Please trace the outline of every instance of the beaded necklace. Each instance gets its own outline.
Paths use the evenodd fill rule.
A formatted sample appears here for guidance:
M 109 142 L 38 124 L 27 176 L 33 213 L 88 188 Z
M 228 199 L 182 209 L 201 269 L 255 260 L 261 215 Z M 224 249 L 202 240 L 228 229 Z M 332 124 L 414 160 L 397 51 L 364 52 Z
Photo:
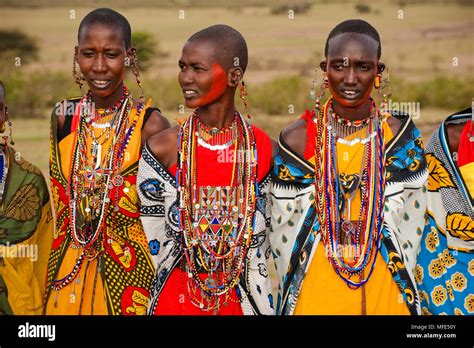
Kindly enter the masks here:
M 6 183 L 8 171 L 8 155 L 5 149 L 5 147 L 1 146 L 0 147 L 0 210 L 3 209 L 3 196 L 5 192 Z
M 198 129 L 198 116 L 196 112 L 186 120 L 181 129 L 179 135 L 177 178 L 177 186 L 179 198 L 179 226 L 186 263 L 188 293 L 193 304 L 205 311 L 216 310 L 223 303 L 230 299 L 230 293 L 237 283 L 245 265 L 245 259 L 251 243 L 255 219 L 256 195 L 258 194 L 256 145 L 252 129 L 237 112 L 235 126 L 236 132 L 235 151 L 246 154 L 242 159 L 235 155 L 233 161 L 231 185 L 224 187 L 198 186 L 197 181 L 198 172 L 197 151 L 199 134 Z M 221 196 L 221 201 L 213 198 Z M 205 274 L 204 280 L 199 276 Z
M 233 122 L 227 127 L 221 129 L 208 127 L 202 123 L 198 116 L 197 121 L 198 137 L 198 144 L 204 147 L 213 151 L 224 150 L 230 147 L 234 143 L 238 136 L 237 129 L 237 117 L 238 113 L 236 111 Z
M 111 193 L 112 189 L 122 186 L 124 182 L 121 171 L 124 158 L 124 154 L 145 103 L 138 103 L 137 108 L 137 113 L 130 124 L 129 116 L 133 102 L 130 91 L 124 86 L 124 94 L 121 99 L 121 105 L 116 109 L 111 126 L 96 137 L 92 123 L 95 118 L 90 108 L 85 107 L 91 101 L 90 92 L 79 102 L 79 124 L 74 135 L 73 156 L 71 163 L 68 192 L 69 200 L 69 231 L 73 242 L 72 247 L 81 250 L 72 271 L 61 279 L 53 280 L 52 288 L 58 291 L 73 281 L 79 272 L 84 260 L 92 261 L 103 253 L 104 248 L 103 243 L 110 243 L 119 237 L 113 235 L 116 219 L 110 219 L 112 224 L 109 232 L 106 227 L 106 214 L 112 213 L 109 208 L 113 207 L 113 212 L 119 212 L 119 190 L 115 189 L 115 197 Z M 106 147 L 103 155 L 102 147 Z M 87 145 L 90 138 L 91 146 Z M 107 142 L 111 136 L 111 141 Z
M 332 132 L 332 136 L 336 139 L 337 142 L 350 146 L 353 146 L 361 142 L 364 145 L 376 136 L 376 130 L 371 131 L 369 126 L 372 120 L 377 115 L 374 113 L 375 105 L 375 101 L 371 100 L 369 108 L 369 117 L 365 119 L 357 121 L 353 121 L 342 118 L 334 112 L 331 99 L 331 104 L 328 109 L 330 115 L 327 127 L 328 131 Z M 363 129 L 367 130 L 364 138 L 356 137 L 355 134 Z
M 338 275 L 351 287 L 357 288 L 367 282 L 373 270 L 378 252 L 383 222 L 383 208 L 385 200 L 384 192 L 385 186 L 385 146 L 382 122 L 379 112 L 371 100 L 372 108 L 367 127 L 377 134 L 365 146 L 361 173 L 357 185 L 363 183 L 361 190 L 361 205 L 356 229 L 350 220 L 350 207 L 353 191 L 344 189 L 340 179 L 337 163 L 337 142 L 331 131 L 327 129 L 327 125 L 331 123 L 329 114 L 332 107 L 332 98 L 330 98 L 322 109 L 317 113 L 315 121 L 317 126 L 315 148 L 315 206 L 321 229 L 322 239 L 329 257 L 329 261 Z M 346 258 L 341 255 L 348 247 L 356 251 L 353 258 Z M 347 206 L 349 210 L 345 217 L 342 216 Z M 350 279 L 358 274 L 359 280 Z M 367 267 L 371 268 L 368 273 L 364 272 Z
M 95 113 L 93 119 L 93 121 L 97 121 L 97 120 L 110 115 L 115 114 L 116 114 L 123 104 L 123 103 L 128 96 L 129 95 L 129 91 L 125 85 L 123 87 L 123 92 L 120 100 L 114 105 L 108 108 L 103 108 L 95 109 Z M 88 90 L 87 97 L 88 101 L 92 101 L 92 92 Z

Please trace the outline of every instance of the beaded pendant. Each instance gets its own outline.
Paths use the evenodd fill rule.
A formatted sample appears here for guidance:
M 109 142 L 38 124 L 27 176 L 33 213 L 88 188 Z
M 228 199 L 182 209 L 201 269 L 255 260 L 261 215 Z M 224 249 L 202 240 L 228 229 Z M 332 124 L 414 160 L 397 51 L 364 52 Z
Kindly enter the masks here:
M 230 132 L 235 139 L 235 152 L 247 154 L 242 158 L 234 155 L 232 177 L 230 186 L 197 186 L 197 179 L 197 147 L 199 143 L 198 118 L 196 112 L 182 125 L 179 136 L 177 181 L 179 197 L 179 226 L 182 239 L 188 277 L 187 281 L 190 298 L 193 304 L 205 311 L 216 310 L 221 305 L 229 300 L 231 291 L 239 281 L 245 264 L 252 237 L 257 192 L 256 145 L 252 130 L 239 114 L 236 114 L 235 125 L 231 125 Z

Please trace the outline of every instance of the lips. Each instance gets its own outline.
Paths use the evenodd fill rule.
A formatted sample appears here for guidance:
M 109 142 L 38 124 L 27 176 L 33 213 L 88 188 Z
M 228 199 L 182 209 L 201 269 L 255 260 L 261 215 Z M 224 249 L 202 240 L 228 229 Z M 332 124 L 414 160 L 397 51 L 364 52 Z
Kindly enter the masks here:
M 198 95 L 198 92 L 196 90 L 192 89 L 183 89 L 183 95 L 185 99 L 190 99 Z
M 341 89 L 340 92 L 341 96 L 342 96 L 346 99 L 352 100 L 357 99 L 360 95 L 360 91 L 352 89 Z
M 111 81 L 112 80 L 98 79 L 91 79 L 90 82 L 95 88 L 100 89 L 105 89 L 110 85 Z

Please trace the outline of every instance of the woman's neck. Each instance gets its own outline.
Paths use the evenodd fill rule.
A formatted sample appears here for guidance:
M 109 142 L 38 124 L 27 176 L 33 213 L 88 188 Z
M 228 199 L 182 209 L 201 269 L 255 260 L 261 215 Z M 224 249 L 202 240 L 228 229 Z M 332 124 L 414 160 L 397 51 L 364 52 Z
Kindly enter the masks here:
M 201 122 L 208 127 L 221 129 L 227 127 L 232 123 L 234 119 L 234 115 L 236 110 L 232 99 L 232 103 L 217 103 L 204 106 L 197 109 L 197 113 Z
M 122 82 L 119 86 L 113 93 L 106 97 L 102 97 L 92 94 L 91 97 L 92 101 L 94 104 L 96 109 L 106 109 L 115 106 L 121 99 L 123 95 L 124 91 L 124 86 Z
M 333 98 L 333 111 L 340 117 L 352 121 L 364 120 L 370 116 L 370 99 L 358 106 L 354 107 L 346 107 L 340 104 Z

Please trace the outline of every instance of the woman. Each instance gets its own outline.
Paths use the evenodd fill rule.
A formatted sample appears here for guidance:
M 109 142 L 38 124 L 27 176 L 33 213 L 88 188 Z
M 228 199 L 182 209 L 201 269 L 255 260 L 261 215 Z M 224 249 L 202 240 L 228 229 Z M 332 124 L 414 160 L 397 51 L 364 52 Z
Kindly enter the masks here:
M 419 131 L 408 116 L 384 111 L 388 95 L 384 95 L 382 107 L 378 108 L 371 96 L 372 87 L 380 88 L 385 65 L 380 61 L 381 45 L 378 33 L 369 23 L 361 20 L 347 20 L 336 26 L 326 40 L 325 59 L 320 65 L 325 77 L 322 89 L 329 88 L 331 96 L 323 106 L 317 99 L 315 112 L 308 111 L 281 133 L 278 152 L 275 157 L 274 174 L 272 189 L 272 230 L 270 238 L 279 280 L 279 314 L 416 314 L 420 312 L 413 272 L 415 253 L 421 236 L 425 204 L 424 193 L 427 170 Z
M 89 90 L 85 96 L 63 102 L 52 114 L 50 171 L 52 183 L 52 191 L 56 213 L 56 229 L 49 261 L 46 314 L 97 314 L 126 315 L 145 314 L 149 295 L 148 291 L 154 270 L 145 236 L 139 217 L 136 187 L 136 176 L 141 148 L 149 136 L 169 126 L 167 120 L 141 98 L 135 101 L 124 83 L 125 67 L 129 61 L 139 84 L 136 51 L 131 46 L 131 31 L 129 23 L 121 14 L 109 9 L 98 9 L 89 13 L 81 22 L 78 33 L 78 45 L 75 50 L 73 75 L 80 86 L 86 80 Z M 76 71 L 76 60 L 83 76 Z
M 430 172 L 428 187 L 427 219 L 415 270 L 415 276 L 420 288 L 422 314 L 474 315 L 474 199 L 474 123 L 472 119 L 472 110 L 469 108 L 448 117 L 433 134 L 426 148 L 428 168 Z
M 30 315 L 41 314 L 43 306 L 47 262 L 53 233 L 53 226 L 51 208 L 48 189 L 42 173 L 37 167 L 23 159 L 19 152 L 9 145 L 13 145 L 11 123 L 8 119 L 6 100 L 6 92 L 4 84 L 0 81 L 0 135 L 2 142 L 0 146 L 0 314 Z
M 241 97 L 246 98 L 242 79 L 247 65 L 248 56 L 246 43 L 241 34 L 229 26 L 215 25 L 195 33 L 184 45 L 179 63 L 179 81 L 188 108 L 195 109 L 194 113 L 179 125 L 150 138 L 141 158 L 138 180 L 142 219 L 157 270 L 151 290 L 149 314 L 211 315 L 272 314 L 273 302 L 267 268 L 267 261 L 270 251 L 265 229 L 265 196 L 271 162 L 272 148 L 270 138 L 261 130 L 247 123 L 236 109 L 234 103 L 235 91 L 240 82 Z

